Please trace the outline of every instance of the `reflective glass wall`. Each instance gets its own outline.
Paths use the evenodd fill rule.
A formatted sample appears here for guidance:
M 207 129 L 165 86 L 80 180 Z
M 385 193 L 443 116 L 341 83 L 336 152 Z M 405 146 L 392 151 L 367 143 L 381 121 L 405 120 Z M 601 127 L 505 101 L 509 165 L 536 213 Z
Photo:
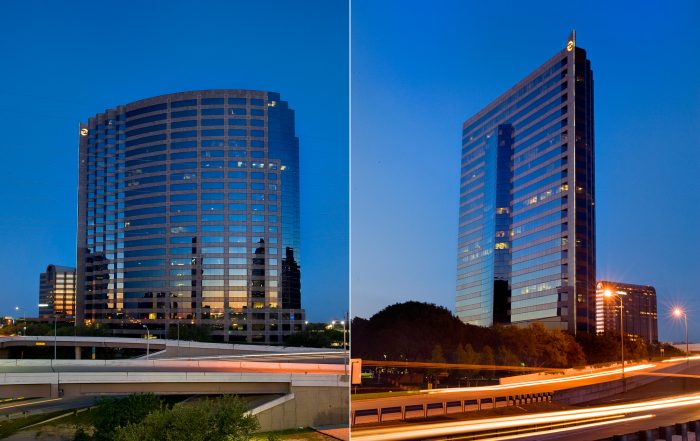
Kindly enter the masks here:
M 223 341 L 281 342 L 284 336 L 303 328 L 304 315 L 300 302 L 299 177 L 298 141 L 294 131 L 294 113 L 276 93 L 240 90 L 211 90 L 172 94 L 139 101 L 98 114 L 80 127 L 80 156 L 78 274 L 79 319 L 107 324 L 119 334 L 142 333 L 144 324 L 154 333 L 164 334 L 182 324 L 208 325 Z
M 465 322 L 483 325 L 540 321 L 553 328 L 592 331 L 595 323 L 595 264 L 592 72 L 584 50 L 573 47 L 563 50 L 507 92 L 464 123 L 463 127 L 456 313 Z

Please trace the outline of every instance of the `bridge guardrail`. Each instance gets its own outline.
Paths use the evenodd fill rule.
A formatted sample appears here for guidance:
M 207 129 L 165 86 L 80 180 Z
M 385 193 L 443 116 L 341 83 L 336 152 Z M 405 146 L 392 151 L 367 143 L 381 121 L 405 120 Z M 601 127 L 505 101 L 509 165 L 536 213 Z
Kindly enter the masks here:
M 485 396 L 477 398 L 450 398 L 436 399 L 432 401 L 427 400 L 422 403 L 409 403 L 389 406 L 375 405 L 356 406 L 351 413 L 351 425 L 366 423 L 380 423 L 395 420 L 404 420 L 414 418 L 427 418 L 431 416 L 459 413 L 536 403 L 552 401 L 553 392 L 543 392 L 530 394 Z

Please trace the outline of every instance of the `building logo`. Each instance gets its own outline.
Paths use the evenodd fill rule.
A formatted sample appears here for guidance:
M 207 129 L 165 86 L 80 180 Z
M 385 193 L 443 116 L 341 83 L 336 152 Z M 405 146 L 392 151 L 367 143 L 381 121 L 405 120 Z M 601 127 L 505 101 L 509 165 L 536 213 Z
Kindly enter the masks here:
M 571 52 L 574 48 L 574 42 L 573 40 L 569 40 L 567 44 L 567 51 Z
M 81 128 L 80 131 L 80 135 L 83 136 L 87 136 L 88 134 L 88 129 L 86 128 Z

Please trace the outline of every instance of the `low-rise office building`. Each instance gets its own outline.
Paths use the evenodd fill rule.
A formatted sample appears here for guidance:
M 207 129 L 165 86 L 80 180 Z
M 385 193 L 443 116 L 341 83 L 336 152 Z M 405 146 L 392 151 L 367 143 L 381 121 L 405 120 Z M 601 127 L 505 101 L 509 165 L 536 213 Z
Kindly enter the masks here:
M 608 332 L 615 333 L 620 333 L 620 307 L 622 303 L 624 333 L 629 336 L 641 338 L 649 343 L 658 341 L 657 301 L 655 287 L 646 285 L 640 285 L 610 281 L 598 281 L 596 288 L 596 333 Z

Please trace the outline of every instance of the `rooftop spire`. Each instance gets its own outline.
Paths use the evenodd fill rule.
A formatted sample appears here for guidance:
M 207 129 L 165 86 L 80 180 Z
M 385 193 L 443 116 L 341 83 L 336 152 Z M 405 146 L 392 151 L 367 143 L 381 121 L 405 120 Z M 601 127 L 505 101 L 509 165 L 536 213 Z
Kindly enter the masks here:
M 567 46 L 566 44 L 567 51 L 572 51 L 576 45 L 576 32 L 574 28 L 570 33 L 567 42 Z

